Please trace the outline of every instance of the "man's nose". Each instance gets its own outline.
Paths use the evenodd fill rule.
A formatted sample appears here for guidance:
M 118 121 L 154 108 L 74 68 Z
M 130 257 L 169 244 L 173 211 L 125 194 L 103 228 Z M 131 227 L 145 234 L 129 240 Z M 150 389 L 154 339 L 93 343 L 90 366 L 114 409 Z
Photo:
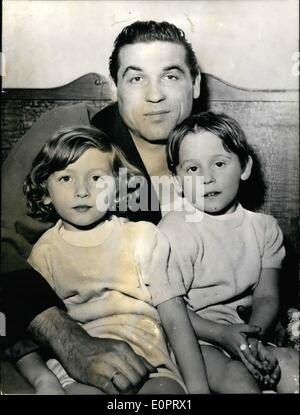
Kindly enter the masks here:
M 77 183 L 76 190 L 76 197 L 81 198 L 85 198 L 89 196 L 90 194 L 88 185 L 85 181 L 81 181 Z
M 146 101 L 155 103 L 163 101 L 166 97 L 164 93 L 163 88 L 159 81 L 150 81 L 147 86 L 146 93 L 145 97 Z

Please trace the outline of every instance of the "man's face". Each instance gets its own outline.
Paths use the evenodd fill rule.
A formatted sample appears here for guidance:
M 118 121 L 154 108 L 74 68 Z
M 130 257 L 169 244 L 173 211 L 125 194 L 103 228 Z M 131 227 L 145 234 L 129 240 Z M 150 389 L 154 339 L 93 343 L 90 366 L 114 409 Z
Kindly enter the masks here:
M 118 73 L 117 91 L 119 111 L 123 120 L 135 138 L 141 138 L 151 142 L 167 139 L 171 131 L 182 121 L 190 115 L 194 98 L 198 98 L 200 91 L 200 76 L 193 82 L 189 68 L 186 63 L 186 53 L 184 46 L 170 42 L 157 41 L 149 43 L 138 43 L 124 46 L 119 53 L 119 59 L 120 65 Z

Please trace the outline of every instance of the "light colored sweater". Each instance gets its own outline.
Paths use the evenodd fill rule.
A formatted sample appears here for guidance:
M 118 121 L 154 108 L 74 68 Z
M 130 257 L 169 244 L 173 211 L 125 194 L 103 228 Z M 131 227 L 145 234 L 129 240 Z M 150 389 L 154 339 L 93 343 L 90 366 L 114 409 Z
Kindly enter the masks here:
M 148 270 L 150 263 L 153 264 L 153 251 L 159 252 L 157 233 L 157 228 L 149 222 L 128 222 L 124 219 L 112 217 L 112 219 L 89 231 L 75 232 L 65 230 L 60 221 L 43 235 L 34 246 L 28 261 L 48 282 L 64 302 L 71 317 L 82 325 L 91 336 L 116 339 L 125 341 L 131 345 L 135 352 L 144 357 L 154 366 L 158 368 L 164 368 L 178 375 L 178 371 L 175 365 L 163 333 L 157 311 L 152 303 L 150 294 L 145 282 L 149 280 Z
M 285 252 L 282 243 L 283 239 L 281 230 L 272 216 L 249 211 L 238 205 L 236 211 L 230 214 L 218 216 L 209 215 L 204 213 L 201 221 L 190 223 L 185 221 L 186 212 L 173 212 L 164 217 L 158 228 L 165 234 L 171 246 L 171 254 L 169 260 L 169 270 L 172 266 L 172 272 L 162 273 L 161 277 L 166 279 L 159 281 L 153 277 L 151 288 L 154 305 L 156 305 L 176 296 L 185 296 L 189 307 L 202 317 L 222 324 L 243 323 L 236 311 L 238 305 L 248 306 L 252 304 L 253 291 L 258 283 L 262 268 L 280 268 Z

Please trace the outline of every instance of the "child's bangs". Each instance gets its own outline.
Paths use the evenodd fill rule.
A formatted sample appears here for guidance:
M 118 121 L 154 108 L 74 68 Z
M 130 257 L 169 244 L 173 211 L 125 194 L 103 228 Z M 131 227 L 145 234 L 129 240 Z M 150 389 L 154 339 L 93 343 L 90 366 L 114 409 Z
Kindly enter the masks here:
M 75 140 L 73 136 L 70 140 L 61 141 L 59 146 L 54 144 L 50 152 L 49 157 L 49 167 L 52 172 L 56 171 L 63 170 L 70 164 L 74 163 L 89 149 L 97 149 L 102 152 L 107 153 L 109 152 L 101 146 L 100 143 L 95 142 L 91 140 L 87 140 L 83 137 L 76 137 Z

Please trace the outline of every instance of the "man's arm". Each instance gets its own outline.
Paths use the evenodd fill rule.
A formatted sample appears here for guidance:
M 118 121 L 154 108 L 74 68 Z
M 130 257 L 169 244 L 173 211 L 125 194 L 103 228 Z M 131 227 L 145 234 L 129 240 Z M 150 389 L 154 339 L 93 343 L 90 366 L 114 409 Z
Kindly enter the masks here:
M 27 334 L 27 328 L 34 317 L 50 307 L 55 306 L 65 310 L 64 304 L 41 275 L 32 268 L 31 269 L 6 273 L 2 273 L 0 277 L 1 295 L 1 310 L 5 316 L 6 324 L 6 334 L 5 339 L 6 346 L 11 346 L 22 340 Z M 16 356 L 18 359 L 22 356 Z
M 38 348 L 33 342 L 26 341 L 25 346 L 21 339 L 26 336 L 28 327 L 36 343 L 50 347 L 57 355 L 70 375 L 82 382 L 96 386 L 108 393 L 134 391 L 153 368 L 149 363 L 139 356 L 124 342 L 110 339 L 98 339 L 90 337 L 81 327 L 66 314 L 64 304 L 46 281 L 35 271 L 31 270 L 1 274 L 1 308 L 6 318 L 7 335 L 2 347 L 9 347 L 9 355 L 15 361 Z M 110 379 L 118 371 L 113 384 Z

